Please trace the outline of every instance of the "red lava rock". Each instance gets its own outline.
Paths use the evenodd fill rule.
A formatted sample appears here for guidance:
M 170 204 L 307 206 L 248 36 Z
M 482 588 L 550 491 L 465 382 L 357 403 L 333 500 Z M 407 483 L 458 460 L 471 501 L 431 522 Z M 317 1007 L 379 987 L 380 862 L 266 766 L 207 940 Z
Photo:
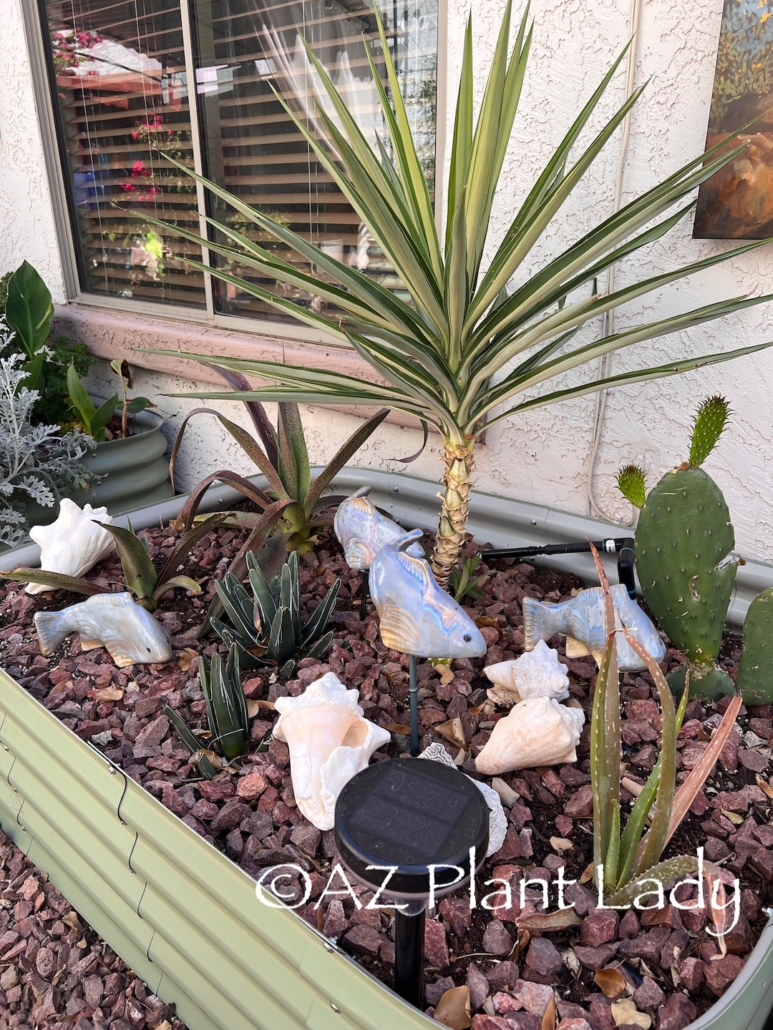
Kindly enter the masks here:
M 260 772 L 253 772 L 239 779 L 237 783 L 236 792 L 239 797 L 245 799 L 253 799 L 259 797 L 265 789 L 266 785 L 266 779 Z
M 360 925 L 362 926 L 355 926 L 346 933 L 343 940 L 353 952 L 373 957 L 377 956 L 383 939 L 377 931 L 371 927 Z
M 625 913 L 620 921 L 618 929 L 618 936 L 622 939 L 627 939 L 635 937 L 639 933 L 640 927 L 639 919 L 634 909 L 628 909 Z
M 135 741 L 135 755 L 139 749 L 153 746 L 160 745 L 169 730 L 169 721 L 164 715 L 160 715 L 140 732 Z
M 773 880 L 773 852 L 762 849 L 759 849 L 754 855 L 751 860 L 751 864 L 756 871 L 769 881 Z
M 580 940 L 582 944 L 591 947 L 597 947 L 602 944 L 616 940 L 619 923 L 619 916 L 616 911 L 596 910 L 585 917 L 580 928 Z
M 728 952 L 741 956 L 747 955 L 752 949 L 754 945 L 754 939 L 751 927 L 748 920 L 744 914 L 740 913 L 736 924 L 725 936 L 725 941 Z
M 245 819 L 251 816 L 252 812 L 248 805 L 239 800 L 234 799 L 227 802 L 218 812 L 211 822 L 210 827 L 213 832 L 218 833 L 224 831 L 228 831 L 235 828 Z
M 490 970 L 485 974 L 491 990 L 495 991 L 499 990 L 512 989 L 516 984 L 518 980 L 518 966 L 514 963 L 510 961 L 503 961 L 498 963 Z
M 498 992 L 493 997 L 493 1005 L 497 1015 L 503 1016 L 507 1016 L 513 1013 L 521 1011 L 523 1007 L 517 999 L 513 995 L 503 992 Z
M 425 998 L 426 1004 L 435 1007 L 444 993 L 456 985 L 451 977 L 445 977 L 432 984 L 428 984 L 425 988 Z
M 555 1030 L 593 1030 L 586 1019 L 577 1017 L 569 1017 L 571 1018 L 562 1019 Z
M 553 990 L 550 986 L 519 979 L 513 991 L 513 996 L 522 1008 L 535 1015 L 542 1017 L 553 996 Z
M 565 837 L 570 836 L 574 829 L 574 824 L 572 819 L 565 815 L 558 815 L 555 820 L 556 828 L 560 836 Z
M 641 912 L 641 923 L 642 927 L 663 926 L 673 929 L 681 929 L 683 925 L 679 912 L 674 906 L 669 904 L 661 908 L 650 908 L 646 909 Z
M 697 1016 L 697 1010 L 693 1002 L 684 993 L 678 992 L 670 996 L 658 1012 L 658 1021 L 657 1026 L 658 1030 L 684 1030 Z
M 587 947 L 580 945 L 575 945 L 573 950 L 581 963 L 587 968 L 595 971 L 605 967 L 612 959 L 618 950 L 616 942 L 608 944 L 603 944 L 597 947 Z
M 471 923 L 471 912 L 469 899 L 452 897 L 446 897 L 440 902 L 439 911 L 441 916 L 450 926 L 453 933 L 458 937 L 462 938 L 469 928 Z
M 564 813 L 573 818 L 579 818 L 591 816 L 593 809 L 593 805 L 592 790 L 590 784 L 580 788 L 566 803 L 564 807 Z
M 718 997 L 722 995 L 740 973 L 744 964 L 743 960 L 737 955 L 729 954 L 716 961 L 709 961 L 704 963 L 704 974 L 706 984 L 710 991 Z
M 704 847 L 705 858 L 713 862 L 718 862 L 728 857 L 731 853 L 730 849 L 726 843 L 716 838 L 709 837 L 705 842 Z
M 588 915 L 594 908 L 598 900 L 592 893 L 580 884 L 573 884 L 564 891 L 565 903 L 572 904 L 575 910 L 579 916 L 584 917 Z
M 309 823 L 300 823 L 293 830 L 290 836 L 291 842 L 307 855 L 314 856 L 321 840 L 321 831 Z
M 349 927 L 349 922 L 345 915 L 342 900 L 335 898 L 330 901 L 325 914 L 325 918 L 323 926 L 323 932 L 327 937 L 336 938 L 340 937 Z
M 659 964 L 661 953 L 671 933 L 670 929 L 658 927 L 633 939 L 621 941 L 618 950 L 618 955 L 622 958 L 641 958 L 649 964 Z
M 696 992 L 704 981 L 704 967 L 702 962 L 698 959 L 694 957 L 690 957 L 683 960 L 680 967 L 679 975 L 686 989 L 692 993 Z
M 553 943 L 546 938 L 532 938 L 529 945 L 523 974 L 523 978 L 539 983 L 551 985 L 557 982 L 564 969 L 564 964 L 560 954 Z
M 489 982 L 485 976 L 475 963 L 470 963 L 467 973 L 466 984 L 470 993 L 470 1001 L 471 1011 L 474 1012 L 482 1007 L 489 993 Z
M 483 950 L 490 954 L 503 957 L 509 954 L 513 946 L 513 939 L 502 922 L 494 918 L 487 926 L 483 936 L 482 944 Z
M 602 995 L 598 993 L 592 995 L 589 1004 L 589 1009 L 591 1017 L 595 1024 L 602 1030 L 617 1030 L 611 1012 L 611 1002 Z
M 656 1009 L 664 1003 L 665 999 L 665 994 L 656 982 L 650 976 L 644 976 L 642 983 L 634 992 L 633 999 L 636 1005 L 639 1010 L 649 1010 Z
M 441 923 L 434 920 L 427 920 L 425 927 L 425 960 L 427 965 L 440 970 L 445 969 L 449 964 L 449 956 L 445 931 Z
M 514 1030 L 515 1025 L 510 1019 L 501 1017 L 493 1016 L 481 1013 L 473 1016 L 471 1023 L 471 1030 Z M 539 1028 L 534 1029 L 539 1030 Z

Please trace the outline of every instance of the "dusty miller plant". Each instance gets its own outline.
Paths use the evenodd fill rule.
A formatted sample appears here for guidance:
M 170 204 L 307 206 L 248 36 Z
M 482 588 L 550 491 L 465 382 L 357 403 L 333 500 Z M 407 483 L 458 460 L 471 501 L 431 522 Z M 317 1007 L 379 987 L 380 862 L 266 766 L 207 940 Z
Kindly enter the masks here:
M 79 460 L 95 445 L 92 439 L 76 431 L 62 435 L 59 426 L 31 424 L 32 410 L 38 398 L 38 392 L 21 385 L 28 373 L 20 367 L 23 357 L 19 353 L 0 358 L 0 542 L 14 545 L 24 537 L 27 524 L 22 502 L 34 501 L 45 507 L 53 507 L 63 489 L 86 487 L 91 477 Z M 0 353 L 9 344 L 8 334 L 0 333 Z

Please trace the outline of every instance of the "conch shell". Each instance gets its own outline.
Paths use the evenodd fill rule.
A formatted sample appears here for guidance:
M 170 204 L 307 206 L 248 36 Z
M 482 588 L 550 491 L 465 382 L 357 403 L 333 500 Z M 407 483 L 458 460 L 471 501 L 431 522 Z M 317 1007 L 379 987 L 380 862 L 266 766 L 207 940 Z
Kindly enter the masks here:
M 75 577 L 83 576 L 115 548 L 115 539 L 110 533 L 100 527 L 97 522 L 111 525 L 113 521 L 106 507 L 94 508 L 87 503 L 82 510 L 70 498 L 64 498 L 60 501 L 59 514 L 56 521 L 46 526 L 35 526 L 30 531 L 30 538 L 41 547 L 41 569 Z M 41 584 L 30 583 L 26 588 L 27 594 L 37 594 L 55 589 Z
M 335 805 L 340 791 L 351 778 L 366 767 L 374 751 L 390 740 L 390 732 L 363 718 L 363 710 L 357 703 L 358 693 L 356 689 L 348 690 L 334 673 L 328 673 L 309 685 L 302 695 L 295 697 L 279 697 L 274 706 L 281 714 L 274 727 L 274 737 L 289 744 L 292 783 L 296 801 L 301 812 L 315 827 L 324 831 L 333 828 Z
M 557 652 L 546 645 L 541 639 L 532 651 L 526 651 L 517 659 L 492 665 L 484 669 L 485 676 L 494 684 L 494 688 L 488 691 L 489 698 L 495 702 L 509 707 L 529 698 L 544 696 L 560 700 L 566 699 L 569 695 L 569 679 L 566 673 L 566 667 L 559 661 Z
M 556 700 L 543 696 L 522 701 L 514 706 L 508 715 L 497 723 L 489 740 L 476 758 L 476 772 L 492 776 L 519 769 L 567 763 L 576 761 L 576 749 L 585 719 L 582 709 L 560 705 Z

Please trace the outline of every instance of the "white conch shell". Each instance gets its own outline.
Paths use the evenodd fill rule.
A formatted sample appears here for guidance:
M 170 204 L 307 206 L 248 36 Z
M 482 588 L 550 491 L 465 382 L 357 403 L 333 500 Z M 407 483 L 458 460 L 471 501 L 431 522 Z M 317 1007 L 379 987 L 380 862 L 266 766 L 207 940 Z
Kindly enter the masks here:
M 569 681 L 566 668 L 559 660 L 557 651 L 548 647 L 544 640 L 540 640 L 532 651 L 526 651 L 517 659 L 492 665 L 484 669 L 485 676 L 495 685 L 495 689 L 489 691 L 489 697 L 496 702 L 510 706 L 528 698 L 544 696 L 560 700 L 566 699 L 569 695 Z
M 583 710 L 562 705 L 552 698 L 538 697 L 518 702 L 504 719 L 498 720 L 489 740 L 476 758 L 476 770 L 480 773 L 493 776 L 520 769 L 559 764 L 576 761 L 576 749 L 585 719 Z
M 341 790 L 351 778 L 366 767 L 374 751 L 390 740 L 390 732 L 364 719 L 356 688 L 349 691 L 334 673 L 328 673 L 309 685 L 302 695 L 295 697 L 279 697 L 274 706 L 281 714 L 274 727 L 274 736 L 288 744 L 294 795 L 300 811 L 317 828 L 324 831 L 333 828 L 335 804 Z
M 82 510 L 70 498 L 64 498 L 60 501 L 59 514 L 56 521 L 46 526 L 34 526 L 28 535 L 41 547 L 41 569 L 75 577 L 84 575 L 115 548 L 115 540 L 111 534 L 98 526 L 94 520 L 111 525 L 113 520 L 104 507 L 94 509 L 87 503 Z M 55 589 L 46 585 L 30 583 L 25 590 L 29 594 L 37 594 Z
M 504 842 L 507 830 L 507 821 L 500 797 L 494 789 L 485 784 L 468 777 L 482 793 L 489 808 L 489 841 L 486 856 L 487 858 L 499 851 Z M 439 762 L 453 768 L 457 768 L 455 763 L 441 743 L 435 742 L 427 747 L 418 757 L 422 759 Z

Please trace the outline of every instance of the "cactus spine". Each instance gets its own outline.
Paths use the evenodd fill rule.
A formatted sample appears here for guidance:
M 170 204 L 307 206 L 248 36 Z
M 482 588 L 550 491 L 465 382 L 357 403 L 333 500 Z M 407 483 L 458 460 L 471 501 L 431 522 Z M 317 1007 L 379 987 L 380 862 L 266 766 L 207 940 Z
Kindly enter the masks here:
M 740 662 L 737 686 L 745 701 L 751 704 L 767 704 L 773 702 L 773 618 L 773 588 L 768 588 L 760 593 L 751 603 L 744 624 L 744 648 Z
M 685 651 L 691 675 L 691 691 L 693 695 L 714 697 L 735 691 L 732 682 L 715 664 L 721 643 L 725 617 L 735 581 L 737 563 L 726 561 L 734 545 L 734 532 L 726 502 L 718 486 L 700 466 L 716 444 L 728 418 L 727 402 L 718 396 L 704 401 L 697 414 L 693 430 L 689 462 L 666 473 L 645 499 L 636 532 L 636 554 L 639 577 L 645 599 L 676 648 Z M 669 678 L 674 689 L 683 684 L 686 669 L 682 668 Z

